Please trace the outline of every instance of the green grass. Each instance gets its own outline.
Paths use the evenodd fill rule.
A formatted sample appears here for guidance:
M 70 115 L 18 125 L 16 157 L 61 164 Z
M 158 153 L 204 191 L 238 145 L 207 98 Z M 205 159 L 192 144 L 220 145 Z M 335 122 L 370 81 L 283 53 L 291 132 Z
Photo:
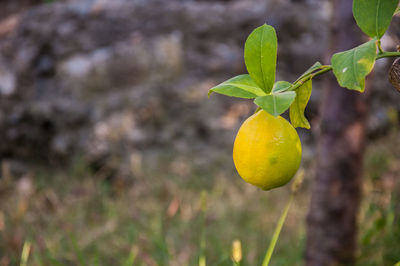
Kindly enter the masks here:
M 396 127 L 387 138 L 378 141 L 369 147 L 366 158 L 365 174 L 366 180 L 364 196 L 360 220 L 360 251 L 358 265 L 376 266 L 385 265 L 395 265 L 400 259 L 400 182 L 399 178 L 400 166 L 400 143 L 399 132 Z
M 29 244 L 30 248 L 27 265 L 197 265 L 204 262 L 208 265 L 232 265 L 231 254 L 232 242 L 240 239 L 243 255 L 242 265 L 261 265 L 277 222 L 290 193 L 289 186 L 265 192 L 243 182 L 235 173 L 229 154 L 217 154 L 206 166 L 194 156 L 175 154 L 167 151 L 147 152 L 140 154 L 142 163 L 134 169 L 130 175 L 109 180 L 102 172 L 90 169 L 83 158 L 77 158 L 69 170 L 57 170 L 39 169 L 30 176 L 20 179 L 0 178 L 0 261 L 5 261 L 12 265 L 20 265 L 23 247 Z M 399 184 L 396 178 L 400 162 L 398 133 L 394 133 L 391 138 L 374 143 L 368 150 L 366 160 L 365 195 L 360 216 L 360 235 L 359 265 L 392 265 L 400 260 L 400 224 L 396 213 L 400 192 L 394 190 Z M 303 265 L 302 259 L 305 245 L 305 217 L 309 200 L 309 187 L 312 169 L 306 169 L 306 181 L 293 202 L 274 251 L 270 265 Z

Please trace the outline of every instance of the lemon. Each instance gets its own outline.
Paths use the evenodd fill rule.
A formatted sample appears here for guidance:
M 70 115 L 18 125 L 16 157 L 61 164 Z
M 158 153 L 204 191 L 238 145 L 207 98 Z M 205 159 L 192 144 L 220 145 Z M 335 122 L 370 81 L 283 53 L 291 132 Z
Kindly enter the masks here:
M 275 117 L 262 110 L 261 110 L 248 118 L 242 125 L 239 130 L 235 139 L 233 151 L 233 158 L 236 169 L 243 180 L 264 190 L 268 190 L 282 186 L 289 182 L 298 170 L 301 160 L 301 143 L 297 132 L 289 122 L 280 116 Z

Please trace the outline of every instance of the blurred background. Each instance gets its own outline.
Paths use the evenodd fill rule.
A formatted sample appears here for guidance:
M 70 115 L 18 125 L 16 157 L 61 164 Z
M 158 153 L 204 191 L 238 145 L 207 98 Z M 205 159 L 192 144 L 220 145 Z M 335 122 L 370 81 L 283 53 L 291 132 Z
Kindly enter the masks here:
M 207 92 L 213 86 L 235 75 L 245 73 L 243 50 L 245 39 L 254 28 L 266 22 L 276 28 L 279 42 L 277 80 L 293 81 L 317 60 L 326 63 L 331 5 L 329 1 L 309 0 L 1 0 L 0 8 L 0 266 L 18 265 L 27 259 L 29 265 L 196 265 L 204 258 L 208 265 L 232 265 L 231 252 L 233 241 L 240 240 L 243 251 L 242 265 L 260 265 L 277 221 L 289 195 L 289 186 L 266 192 L 245 183 L 236 173 L 231 156 L 233 141 L 240 124 L 255 111 L 253 102 L 213 94 L 208 100 Z M 357 260 L 360 265 L 391 265 L 400 260 L 400 225 L 394 221 L 400 210 L 398 202 L 400 195 L 400 137 L 399 129 L 400 95 L 388 82 L 388 71 L 393 59 L 377 60 L 372 80 L 370 110 L 367 126 L 367 144 L 364 162 L 364 186 L 359 221 Z M 315 173 L 316 139 L 323 82 L 322 77 L 315 80 L 312 95 L 306 113 L 312 125 L 312 130 L 298 129 L 303 145 L 302 167 L 305 171 L 305 181 L 290 211 L 272 260 L 272 265 L 302 265 L 306 238 L 305 222 L 310 199 L 310 185 Z M 400 33 L 399 20 L 396 16 L 389 33 L 383 39 L 383 48 L 394 51 Z

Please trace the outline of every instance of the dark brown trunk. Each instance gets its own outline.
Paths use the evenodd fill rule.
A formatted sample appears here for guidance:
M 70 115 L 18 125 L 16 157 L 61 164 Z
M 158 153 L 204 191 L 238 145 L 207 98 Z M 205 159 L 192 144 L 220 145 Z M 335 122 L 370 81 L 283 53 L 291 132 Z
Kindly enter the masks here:
M 353 265 L 355 261 L 357 228 L 357 217 L 362 187 L 362 167 L 367 111 L 367 93 L 362 94 L 342 88 L 337 83 L 333 75 L 328 75 L 323 99 L 320 110 L 321 119 L 318 143 L 318 155 L 316 175 L 312 190 L 311 204 L 307 220 L 307 230 L 306 265 L 311 266 L 336 265 Z M 333 15 L 331 29 L 331 53 L 347 50 L 358 45 L 363 41 L 361 32 L 357 27 L 352 15 L 352 1 L 346 0 L 333 0 Z

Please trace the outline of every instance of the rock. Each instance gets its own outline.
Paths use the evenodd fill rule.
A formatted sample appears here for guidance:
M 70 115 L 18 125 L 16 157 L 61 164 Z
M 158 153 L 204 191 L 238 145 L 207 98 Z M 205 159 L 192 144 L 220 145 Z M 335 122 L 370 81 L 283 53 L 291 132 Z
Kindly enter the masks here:
M 88 160 L 105 162 L 107 158 L 128 158 L 132 151 L 139 152 L 146 149 L 165 147 L 183 153 L 190 153 L 196 150 L 225 149 L 230 152 L 232 141 L 240 122 L 254 110 L 251 101 L 240 101 L 217 95 L 207 99 L 207 90 L 227 78 L 246 72 L 243 57 L 243 45 L 248 33 L 266 21 L 277 28 L 279 41 L 278 77 L 287 80 L 295 78 L 322 55 L 325 34 L 320 22 L 322 17 L 320 12 L 312 12 L 305 3 L 291 3 L 287 1 L 264 1 L 258 0 L 232 1 L 197 1 L 125 0 L 111 1 L 97 0 L 71 1 L 40 5 L 19 15 L 15 29 L 0 40 L 0 136 L 3 140 L 0 149 L 0 158 L 15 158 L 45 162 L 56 161 L 66 162 L 76 154 L 83 154 Z M 308 48 L 306 54 L 302 48 L 305 44 Z
M 8 97 L 15 93 L 16 89 L 16 78 L 12 70 L 8 69 L 6 65 L 2 62 L 0 60 L 0 95 L 6 97 Z

